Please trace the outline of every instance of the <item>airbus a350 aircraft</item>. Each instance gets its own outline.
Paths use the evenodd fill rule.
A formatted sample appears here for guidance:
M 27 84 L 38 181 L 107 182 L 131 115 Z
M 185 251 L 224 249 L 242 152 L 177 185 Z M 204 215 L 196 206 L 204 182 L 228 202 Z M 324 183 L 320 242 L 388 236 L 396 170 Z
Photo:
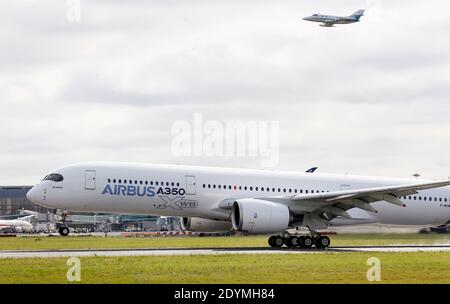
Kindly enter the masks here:
M 48 207 L 75 211 L 132 214 L 144 214 L 182 217 L 182 226 L 187 230 L 203 232 L 240 231 L 252 234 L 271 234 L 269 245 L 275 247 L 286 245 L 290 247 L 300 246 L 306 248 L 314 246 L 321 248 L 330 246 L 330 239 L 317 231 L 332 226 L 347 226 L 374 223 L 391 225 L 422 226 L 442 225 L 450 220 L 450 186 L 450 181 L 431 181 L 412 179 L 384 178 L 341 175 L 282 172 L 204 167 L 103 162 L 93 162 L 70 165 L 59 169 L 48 175 L 26 194 L 32 202 Z M 288 233 L 288 228 L 307 227 L 311 234 L 303 235 Z M 59 234 L 66 235 L 70 232 L 64 225 Z
M 323 23 L 319 25 L 325 27 L 333 27 L 335 23 L 336 24 L 348 24 L 352 23 L 359 22 L 365 11 L 363 10 L 358 10 L 358 11 L 349 16 L 337 16 L 318 14 L 313 14 L 312 16 L 304 17 L 303 20 L 314 22 L 318 22 Z
M 13 228 L 18 232 L 28 232 L 32 230 L 33 229 L 33 225 L 27 220 L 32 217 L 34 216 L 27 216 L 25 217 L 13 220 L 0 220 L 0 229 Z

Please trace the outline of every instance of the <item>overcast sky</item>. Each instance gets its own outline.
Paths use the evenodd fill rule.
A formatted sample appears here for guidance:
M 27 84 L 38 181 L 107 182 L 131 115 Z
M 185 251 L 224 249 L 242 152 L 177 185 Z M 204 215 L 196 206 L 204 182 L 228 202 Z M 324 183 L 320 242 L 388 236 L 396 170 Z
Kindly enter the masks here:
M 71 19 L 71 2 L 46 0 L 34 1 L 1 1 L 0 36 L 0 184 L 32 184 L 57 167 L 81 161 L 104 160 L 261 168 L 259 157 L 176 157 L 171 151 L 171 128 L 177 120 L 193 121 L 196 112 L 205 120 L 228 121 L 279 121 L 279 163 L 271 169 L 302 171 L 317 164 L 321 172 L 398 176 L 409 176 L 418 170 L 424 178 L 450 177 L 450 4 L 446 0 L 362 1 L 353 0 L 289 1 L 211 0 L 119 1 L 81 0 L 80 21 Z M 360 23 L 325 28 L 300 19 L 315 12 L 347 16 L 361 8 L 368 10 Z

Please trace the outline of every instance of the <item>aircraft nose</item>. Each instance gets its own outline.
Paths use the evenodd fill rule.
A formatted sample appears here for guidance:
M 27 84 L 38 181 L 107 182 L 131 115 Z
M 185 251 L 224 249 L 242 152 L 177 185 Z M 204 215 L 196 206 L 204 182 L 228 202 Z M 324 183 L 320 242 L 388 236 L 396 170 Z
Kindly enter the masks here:
M 39 201 L 38 197 L 38 193 L 37 186 L 33 186 L 26 194 L 26 195 L 28 199 L 29 200 L 34 203 L 38 203 Z

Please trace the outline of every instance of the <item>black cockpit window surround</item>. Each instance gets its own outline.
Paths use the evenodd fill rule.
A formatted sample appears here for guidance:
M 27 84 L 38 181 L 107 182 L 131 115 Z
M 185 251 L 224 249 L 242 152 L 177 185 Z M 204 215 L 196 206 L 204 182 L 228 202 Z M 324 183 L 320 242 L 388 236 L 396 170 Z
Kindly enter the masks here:
M 54 173 L 50 174 L 44 177 L 43 181 L 47 180 L 55 182 L 62 182 L 64 179 L 62 175 L 57 173 Z

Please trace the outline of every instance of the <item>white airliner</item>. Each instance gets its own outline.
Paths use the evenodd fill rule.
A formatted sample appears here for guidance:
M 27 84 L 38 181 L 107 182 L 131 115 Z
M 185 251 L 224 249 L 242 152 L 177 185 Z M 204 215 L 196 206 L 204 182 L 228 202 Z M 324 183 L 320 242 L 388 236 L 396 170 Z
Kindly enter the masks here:
M 444 224 L 450 220 L 450 180 L 432 181 L 412 179 L 386 178 L 340 175 L 283 172 L 170 165 L 154 165 L 106 162 L 93 162 L 70 165 L 59 169 L 48 175 L 28 192 L 27 196 L 31 201 L 49 208 L 57 208 L 72 211 L 170 216 L 180 216 L 185 229 L 198 232 L 240 231 L 252 234 L 271 234 L 269 245 L 275 247 L 286 245 L 290 247 L 300 246 L 308 248 L 314 245 L 319 248 L 328 247 L 331 239 L 317 232 L 331 226 L 348 226 L 375 223 L 390 225 L 419 226 L 431 226 Z M 311 233 L 305 235 L 287 232 L 288 228 L 307 227 Z M 59 231 L 61 235 L 68 235 L 69 229 L 64 225 Z
M 28 221 L 28 219 L 34 216 L 27 216 L 25 217 L 13 220 L 0 220 L 0 229 L 13 228 L 18 232 L 29 232 L 33 229 L 33 225 Z
M 358 11 L 349 16 L 335 16 L 331 15 L 315 14 L 312 15 L 307 17 L 304 17 L 303 20 L 314 22 L 318 22 L 323 23 L 319 25 L 325 27 L 333 27 L 335 23 L 336 24 L 348 24 L 352 23 L 359 22 L 365 11 L 363 10 L 358 10 Z

